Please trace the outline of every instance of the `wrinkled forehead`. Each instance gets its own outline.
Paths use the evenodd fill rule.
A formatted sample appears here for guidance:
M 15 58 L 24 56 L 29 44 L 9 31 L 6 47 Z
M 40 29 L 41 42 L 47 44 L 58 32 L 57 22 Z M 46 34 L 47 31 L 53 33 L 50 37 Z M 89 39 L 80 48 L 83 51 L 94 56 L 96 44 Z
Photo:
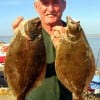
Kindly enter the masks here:
M 35 0 L 33 1 L 38 1 L 42 2 L 47 1 L 67 1 L 65 0 Z

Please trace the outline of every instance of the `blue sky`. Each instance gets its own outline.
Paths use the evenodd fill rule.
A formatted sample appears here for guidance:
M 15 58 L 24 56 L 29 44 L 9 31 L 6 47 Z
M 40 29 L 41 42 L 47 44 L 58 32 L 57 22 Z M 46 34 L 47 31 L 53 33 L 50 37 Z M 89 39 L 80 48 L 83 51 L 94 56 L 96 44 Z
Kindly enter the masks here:
M 73 19 L 80 20 L 82 26 L 86 34 L 100 34 L 100 0 L 67 0 L 67 7 L 63 14 L 62 19 L 65 20 L 66 20 L 66 16 L 71 16 Z M 2 35 L 6 36 L 11 35 L 13 34 L 12 23 L 18 16 L 22 16 L 26 19 L 28 19 L 38 16 L 38 15 L 35 11 L 33 5 L 34 0 L 0 0 L 0 36 Z

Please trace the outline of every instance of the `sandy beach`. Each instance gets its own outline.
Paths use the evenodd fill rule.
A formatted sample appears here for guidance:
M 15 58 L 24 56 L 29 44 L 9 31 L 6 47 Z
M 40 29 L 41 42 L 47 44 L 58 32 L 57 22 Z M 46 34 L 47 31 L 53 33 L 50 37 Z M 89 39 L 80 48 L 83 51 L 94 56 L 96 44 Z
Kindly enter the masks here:
M 1 87 L 0 90 L 0 100 L 16 100 L 16 97 L 14 96 L 12 91 L 10 91 L 12 90 L 7 87 Z
M 17 100 L 15 96 L 11 95 L 0 95 L 0 100 Z

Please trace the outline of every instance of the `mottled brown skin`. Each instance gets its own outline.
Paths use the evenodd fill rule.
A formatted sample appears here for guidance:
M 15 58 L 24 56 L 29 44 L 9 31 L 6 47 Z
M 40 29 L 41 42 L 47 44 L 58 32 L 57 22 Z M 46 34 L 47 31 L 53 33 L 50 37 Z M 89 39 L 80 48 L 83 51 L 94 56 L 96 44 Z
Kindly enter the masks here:
M 82 97 L 82 93 L 85 87 L 88 86 L 91 81 L 95 71 L 95 63 L 93 54 L 89 45 L 87 41 L 83 31 L 80 26 L 79 22 L 76 22 L 72 20 L 72 19 L 68 17 L 67 20 L 67 27 L 66 34 L 64 34 L 58 33 L 60 34 L 58 43 L 56 47 L 56 56 L 55 67 L 58 79 L 62 82 L 62 84 L 72 92 L 73 96 L 73 100 L 85 100 Z
M 41 34 L 40 35 L 41 27 L 37 25 L 40 23 L 39 19 L 32 19 L 34 20 L 30 20 L 25 23 L 24 24 L 24 30 L 25 31 L 17 30 L 16 35 L 13 39 L 11 43 L 10 44 L 9 49 L 6 56 L 5 67 L 4 65 L 5 78 L 7 79 L 8 85 L 12 90 L 17 97 L 17 100 L 25 100 L 25 96 L 29 91 L 31 89 L 41 84 L 41 81 L 44 79 L 46 66 L 45 50 L 44 45 Z M 22 35 L 24 34 L 23 32 L 28 35 L 31 39 L 32 40 L 28 40 Z M 36 33 L 35 29 L 38 28 L 38 30 Z

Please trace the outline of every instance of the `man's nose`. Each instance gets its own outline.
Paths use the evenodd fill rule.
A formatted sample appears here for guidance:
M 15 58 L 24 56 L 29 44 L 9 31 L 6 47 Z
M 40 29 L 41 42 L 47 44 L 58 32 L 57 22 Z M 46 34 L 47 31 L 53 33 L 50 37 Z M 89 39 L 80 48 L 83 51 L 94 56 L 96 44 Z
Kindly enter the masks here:
M 49 4 L 48 7 L 49 11 L 52 11 L 54 8 L 53 4 Z

